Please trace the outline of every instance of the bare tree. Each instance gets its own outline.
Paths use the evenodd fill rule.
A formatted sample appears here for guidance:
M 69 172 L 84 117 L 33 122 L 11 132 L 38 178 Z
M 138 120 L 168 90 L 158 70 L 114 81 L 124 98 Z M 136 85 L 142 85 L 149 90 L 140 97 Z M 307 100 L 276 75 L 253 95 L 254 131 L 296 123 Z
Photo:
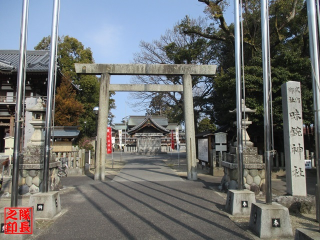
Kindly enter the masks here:
M 167 30 L 165 34 L 161 36 L 159 40 L 154 40 L 151 44 L 142 40 L 140 44 L 141 52 L 135 54 L 134 63 L 139 64 L 211 64 L 216 62 L 212 58 L 212 46 L 209 41 L 198 35 L 194 34 L 185 35 L 179 28 L 180 22 L 171 30 Z M 143 110 L 149 108 L 156 110 L 159 106 L 159 100 L 162 104 L 162 112 L 169 114 L 168 111 L 177 111 L 177 107 L 180 111 L 181 115 L 183 106 L 183 93 L 177 92 L 156 93 L 152 92 L 140 92 L 138 93 L 132 93 L 132 98 L 136 100 L 131 106 Z M 182 78 L 179 76 L 136 76 L 130 81 L 137 84 L 182 84 Z M 204 77 L 194 77 L 193 80 L 194 95 L 200 100 L 209 95 L 212 89 L 212 79 Z M 191 20 L 187 17 L 192 25 L 195 25 L 205 27 L 206 23 L 205 19 Z M 177 121 L 183 121 L 183 117 L 181 116 L 177 117 Z M 199 109 L 197 102 L 195 102 L 195 108 Z

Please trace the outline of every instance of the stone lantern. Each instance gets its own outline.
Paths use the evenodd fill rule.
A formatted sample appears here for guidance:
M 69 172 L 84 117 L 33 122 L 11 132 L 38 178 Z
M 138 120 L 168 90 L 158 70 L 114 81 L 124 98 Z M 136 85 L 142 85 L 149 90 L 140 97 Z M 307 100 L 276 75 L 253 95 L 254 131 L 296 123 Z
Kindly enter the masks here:
M 254 145 L 250 140 L 250 138 L 247 132 L 247 128 L 252 124 L 252 121 L 249 121 L 248 117 L 248 113 L 255 113 L 256 111 L 257 110 L 253 110 L 245 106 L 244 99 L 242 99 L 242 114 L 245 114 L 245 118 L 242 118 L 241 122 L 242 126 L 242 143 L 244 148 L 249 147 L 253 147 Z M 234 146 L 236 147 L 237 146 L 237 142 L 238 141 L 234 142 Z M 232 111 L 229 112 L 234 113 L 236 112 L 236 109 Z M 236 122 L 233 123 L 236 125 Z
M 44 135 L 45 117 L 46 109 L 43 102 L 41 98 L 39 98 L 36 105 L 30 109 L 28 109 L 26 110 L 32 113 L 32 121 L 30 121 L 30 123 L 33 127 L 34 128 L 34 132 L 31 137 L 29 142 L 28 145 L 39 146 L 43 146 L 44 144 Z
M 46 108 L 44 103 L 40 97 L 35 106 L 26 110 L 32 113 L 32 119 L 29 123 L 34 127 L 34 131 L 26 147 L 23 152 L 23 156 L 22 161 L 19 166 L 20 173 L 19 180 L 19 186 L 18 190 L 20 195 L 28 193 L 35 193 L 39 192 L 42 187 L 43 171 L 44 147 L 44 134 L 45 118 Z M 58 175 L 58 168 L 61 164 L 60 162 L 56 162 L 54 153 L 51 154 L 49 165 L 49 172 L 50 176 L 48 180 L 48 185 L 50 186 L 50 190 L 58 190 L 60 187 L 60 178 Z
M 248 120 L 248 113 L 254 113 L 255 111 L 245 106 L 243 99 L 242 101 L 242 114 L 246 114 L 244 119 L 242 119 L 242 132 L 243 140 L 242 138 L 243 148 L 243 162 L 244 172 L 243 172 L 245 188 L 254 192 L 257 194 L 264 191 L 265 179 L 265 166 L 263 162 L 263 156 L 258 154 L 258 150 L 250 140 L 250 138 L 247 132 L 247 129 L 253 122 Z M 226 190 L 227 189 L 237 189 L 238 183 L 238 177 L 237 146 L 237 142 L 234 142 L 234 146 L 230 146 L 229 153 L 226 154 L 226 160 L 221 163 L 224 168 L 224 172 L 225 174 L 221 181 L 221 188 Z M 229 112 L 236 112 L 236 110 L 232 110 L 234 111 Z

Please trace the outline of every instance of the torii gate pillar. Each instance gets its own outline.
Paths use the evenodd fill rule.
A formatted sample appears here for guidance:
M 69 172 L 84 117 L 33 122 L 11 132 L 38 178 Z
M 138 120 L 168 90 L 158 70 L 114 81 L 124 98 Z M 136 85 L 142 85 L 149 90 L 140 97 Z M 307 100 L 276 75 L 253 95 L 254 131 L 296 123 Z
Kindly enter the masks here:
M 105 171 L 106 149 L 106 136 L 108 123 L 109 101 L 110 74 L 106 73 L 102 73 L 101 76 L 100 84 L 99 107 L 98 119 L 97 140 L 97 149 L 95 149 L 96 153 L 95 166 L 94 180 L 100 180 L 105 181 Z
M 186 140 L 187 162 L 188 166 L 187 171 L 187 178 L 190 180 L 197 180 L 196 159 L 195 131 L 194 122 L 193 98 L 192 91 L 192 76 L 213 76 L 216 72 L 216 65 L 182 65 L 174 64 L 170 65 L 162 64 L 157 65 L 137 64 L 75 64 L 76 73 L 80 74 L 101 75 L 100 87 L 98 124 L 97 137 L 97 144 L 94 179 L 105 181 L 106 142 L 108 111 L 109 113 L 109 91 L 124 91 L 128 92 L 133 91 L 147 91 L 154 92 L 163 91 L 172 92 L 183 91 L 184 101 L 184 111 L 186 134 Z M 110 75 L 178 75 L 183 76 L 183 87 L 180 85 L 154 85 L 150 84 L 144 85 L 118 84 L 114 84 L 110 85 Z
M 197 180 L 196 161 L 196 152 L 195 137 L 194 114 L 193 100 L 192 89 L 192 79 L 190 74 L 186 74 L 184 75 L 183 75 L 184 105 L 184 111 L 186 142 L 186 154 L 188 167 L 187 170 L 187 178 L 190 180 Z

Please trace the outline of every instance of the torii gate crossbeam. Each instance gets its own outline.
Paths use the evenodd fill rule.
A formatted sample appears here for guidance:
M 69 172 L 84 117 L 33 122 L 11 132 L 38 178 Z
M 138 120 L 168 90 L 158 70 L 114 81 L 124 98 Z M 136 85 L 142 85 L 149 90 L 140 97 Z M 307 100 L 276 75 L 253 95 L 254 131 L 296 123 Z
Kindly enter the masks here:
M 190 180 L 197 180 L 196 161 L 196 153 L 194 119 L 193 105 L 192 84 L 192 76 L 213 76 L 216 72 L 216 65 L 198 65 L 174 64 L 170 65 L 164 64 L 155 65 L 141 64 L 75 64 L 75 69 L 77 74 L 101 75 L 100 85 L 99 110 L 96 157 L 94 180 L 105 180 L 105 167 L 106 145 L 107 122 L 109 109 L 109 91 L 113 90 L 114 91 L 149 91 L 153 92 L 164 91 L 183 91 L 184 101 L 184 113 L 186 133 L 186 140 L 187 162 L 188 166 L 187 171 L 187 178 Z M 110 75 L 178 75 L 183 76 L 183 87 L 180 85 L 148 85 L 110 84 Z

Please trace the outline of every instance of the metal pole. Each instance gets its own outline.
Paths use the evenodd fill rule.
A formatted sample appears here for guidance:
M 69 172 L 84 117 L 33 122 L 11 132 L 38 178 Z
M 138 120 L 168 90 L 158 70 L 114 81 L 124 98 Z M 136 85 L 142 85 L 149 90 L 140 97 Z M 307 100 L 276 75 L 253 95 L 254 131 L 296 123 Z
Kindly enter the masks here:
M 46 119 L 45 124 L 45 139 L 44 164 L 43 181 L 43 185 L 42 192 L 48 192 L 48 183 L 49 177 L 48 179 L 49 172 L 50 150 L 51 130 L 52 120 L 53 100 L 54 102 L 53 95 L 55 87 L 55 75 L 57 44 L 56 45 L 58 34 L 58 26 L 59 16 L 60 0 L 54 0 L 54 4 L 52 26 L 51 43 L 50 60 L 48 76 L 47 97 Z
M 319 204 L 320 198 L 320 163 L 319 154 L 320 132 L 320 113 L 319 108 L 320 104 L 319 87 L 319 51 L 317 30 L 316 15 L 316 9 L 314 0 L 307 0 L 308 17 L 309 33 L 310 56 L 312 71 L 313 98 L 314 102 L 314 116 L 315 150 L 315 159 L 317 162 L 317 190 L 316 203 L 317 213 L 319 214 L 320 202 Z M 320 229 L 320 224 L 319 227 Z
M 239 1 L 235 0 L 234 7 L 235 15 L 234 19 L 235 29 L 235 57 L 236 79 L 236 98 L 237 120 L 236 119 L 237 126 L 237 150 L 238 172 L 238 187 L 239 191 L 244 189 L 243 174 L 243 152 L 242 129 L 242 118 L 241 85 L 241 62 L 240 39 L 240 30 L 239 7 Z
M 27 30 L 28 20 L 28 14 L 29 0 L 24 0 L 23 2 L 22 17 L 21 22 L 20 45 L 20 54 L 18 74 L 17 82 L 16 101 L 15 125 L 14 140 L 13 165 L 12 188 L 11 203 L 11 207 L 17 207 L 18 203 L 18 191 L 19 169 L 19 158 L 21 134 L 22 115 L 24 84 L 25 80 L 26 54 Z
M 319 38 L 320 28 L 320 8 L 319 3 L 320 5 L 319 1 L 316 1 L 316 13 L 317 17 L 316 18 L 318 22 L 318 35 L 317 35 Z
M 263 79 L 264 101 L 264 149 L 265 153 L 264 155 L 265 159 L 266 177 L 266 203 L 271 205 L 272 201 L 271 175 L 271 159 L 270 161 L 271 151 L 270 118 L 270 107 L 269 103 L 270 85 L 270 75 L 271 73 L 270 64 L 269 46 L 270 44 L 268 32 L 269 32 L 268 25 L 269 18 L 268 15 L 268 0 L 261 0 L 261 15 L 262 37 L 262 43 L 263 65 Z

